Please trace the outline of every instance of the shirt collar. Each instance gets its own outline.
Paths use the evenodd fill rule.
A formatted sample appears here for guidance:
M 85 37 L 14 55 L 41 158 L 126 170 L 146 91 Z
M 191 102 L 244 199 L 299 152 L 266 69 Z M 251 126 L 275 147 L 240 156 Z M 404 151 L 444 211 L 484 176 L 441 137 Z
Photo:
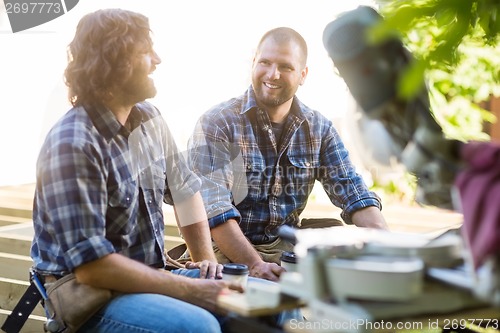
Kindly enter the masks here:
M 247 113 L 249 111 L 253 109 L 258 109 L 258 105 L 257 105 L 255 93 L 251 85 L 247 90 L 245 94 L 245 103 L 242 109 L 241 114 Z M 306 112 L 305 108 L 304 108 L 302 103 L 300 102 L 296 96 L 294 95 L 290 113 L 296 116 L 300 119 L 304 119 L 305 117 L 304 113 Z
M 243 108 L 242 109 L 241 114 L 243 114 L 255 108 L 256 109 L 258 108 L 256 100 L 255 93 L 252 86 L 250 86 L 247 90 L 245 94 L 245 103 Z
M 117 120 L 115 116 L 107 107 L 101 105 L 99 106 L 85 106 L 86 111 L 97 130 L 108 142 L 114 137 L 121 131 L 126 136 L 130 135 L 130 131 L 126 128 Z M 132 130 L 139 126 L 142 121 L 142 117 L 140 109 L 136 106 L 134 106 L 131 111 L 131 113 L 127 119 L 127 123 L 130 123 Z

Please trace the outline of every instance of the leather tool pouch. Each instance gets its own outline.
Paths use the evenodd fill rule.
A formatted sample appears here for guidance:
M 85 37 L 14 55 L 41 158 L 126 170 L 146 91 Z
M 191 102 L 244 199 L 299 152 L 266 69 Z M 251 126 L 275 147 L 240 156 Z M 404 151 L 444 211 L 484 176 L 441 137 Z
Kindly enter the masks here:
M 53 318 L 57 323 L 60 329 L 59 332 L 70 333 L 74 333 L 102 307 L 112 299 L 113 293 L 107 289 L 96 288 L 88 285 L 78 283 L 74 274 L 69 274 L 51 284 L 46 284 L 48 297 L 52 310 Z

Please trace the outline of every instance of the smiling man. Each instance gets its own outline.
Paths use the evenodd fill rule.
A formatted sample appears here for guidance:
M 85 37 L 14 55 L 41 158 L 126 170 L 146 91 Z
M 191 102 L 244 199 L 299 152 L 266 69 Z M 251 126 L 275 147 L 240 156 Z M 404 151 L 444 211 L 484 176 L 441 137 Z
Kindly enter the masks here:
M 229 288 L 241 291 L 241 287 L 222 280 L 222 266 L 217 264 L 212 248 L 206 213 L 199 191 L 201 183 L 197 176 L 189 170 L 160 111 L 146 100 L 156 95 L 157 91 L 151 75 L 162 61 L 153 47 L 149 18 L 139 13 L 114 8 L 99 10 L 85 15 L 78 24 L 74 38 L 69 45 L 65 81 L 69 89 L 69 97 L 73 106 L 50 130 L 40 151 L 37 166 L 37 179 L 33 210 L 34 238 L 31 250 L 35 273 L 46 287 L 55 282 L 62 283 L 74 274 L 77 290 L 96 288 L 112 292 L 114 297 L 105 300 L 98 306 L 84 307 L 86 297 L 75 300 L 75 293 L 53 292 L 52 303 L 57 300 L 56 320 L 70 331 L 119 333 L 135 331 L 148 332 L 220 332 L 223 317 L 216 315 L 217 296 Z M 173 205 L 178 225 L 193 259 L 185 268 L 166 271 L 167 258 L 165 253 L 163 203 Z M 79 313 L 78 320 L 70 321 L 70 313 Z
M 250 269 L 250 275 L 276 281 L 284 270 L 279 264 L 282 251 L 292 251 L 294 245 L 278 237 L 278 228 L 283 225 L 298 227 L 301 223 L 299 216 L 305 207 L 316 180 L 320 181 L 332 202 L 342 209 L 342 218 L 347 222 L 363 227 L 386 228 L 386 223 L 380 211 L 382 205 L 377 195 L 369 190 L 351 162 L 347 150 L 330 120 L 303 104 L 295 95 L 299 87 L 304 84 L 308 73 L 306 42 L 300 34 L 288 27 L 279 27 L 264 34 L 258 45 L 252 67 L 252 84 L 244 94 L 217 105 L 201 116 L 190 141 L 189 159 L 190 165 L 203 181 L 201 192 L 206 206 L 216 255 L 219 263 L 230 262 L 246 263 Z

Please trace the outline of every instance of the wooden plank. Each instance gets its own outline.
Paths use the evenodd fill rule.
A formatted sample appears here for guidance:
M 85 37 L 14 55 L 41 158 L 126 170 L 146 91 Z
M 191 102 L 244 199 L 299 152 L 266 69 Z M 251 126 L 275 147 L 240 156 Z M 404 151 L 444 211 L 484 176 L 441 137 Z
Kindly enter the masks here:
M 34 233 L 34 228 L 32 223 L 22 223 L 18 224 L 13 224 L 5 226 L 0 227 L 0 234 L 8 234 L 13 235 L 24 236 L 33 237 Z
M 24 184 L 22 185 L 10 186 L 6 186 L 0 187 L 0 215 L 27 218 L 31 219 L 32 215 L 32 211 L 34 190 L 34 184 Z
M 32 237 L 26 236 L 6 234 L 0 233 L 0 252 L 10 253 L 13 254 L 29 256 L 30 254 L 32 239 Z
M 21 217 L 6 215 L 0 215 L 0 227 L 8 225 L 18 224 L 25 223 L 32 223 L 32 219 L 30 218 Z
M 16 258 L 17 255 L 20 258 L 24 258 L 29 257 L 31 248 L 32 237 L 26 236 L 4 234 L 0 233 L 0 258 L 4 257 L 8 254 Z M 165 243 L 165 247 L 169 249 L 180 244 L 185 241 L 178 235 L 173 236 L 169 235 L 164 235 Z M 4 272 L 1 269 L 0 272 Z
M 25 197 L 33 197 L 33 194 L 35 190 L 35 183 L 29 183 L 25 184 L 13 185 L 1 186 L 0 189 L 0 196 L 11 195 L 17 195 Z
M 25 292 L 29 285 L 29 281 L 24 281 L 0 277 L 0 309 L 12 311 Z M 46 315 L 40 302 L 35 308 L 32 314 L 42 316 Z
M 167 225 L 166 223 L 164 233 L 166 236 L 179 237 L 180 237 L 180 233 L 178 228 L 177 225 Z
M 5 235 L 26 236 L 33 237 L 34 231 L 33 225 L 30 221 L 30 223 L 25 223 L 11 224 L 3 226 L 0 226 L 0 235 Z M 176 224 L 165 224 L 164 233 L 165 235 L 170 236 L 179 237 L 180 235 L 179 230 Z
M 28 196 L 24 195 L 20 193 L 18 194 L 14 193 L 10 194 L 5 194 L 1 193 L 2 191 L 0 190 L 0 205 L 4 206 L 3 205 L 16 207 L 26 209 L 32 209 L 34 197 L 32 193 Z
M 253 317 L 273 315 L 284 310 L 290 310 L 299 308 L 304 306 L 304 302 L 300 300 L 284 294 L 278 295 L 279 299 L 278 305 L 264 305 L 253 302 L 246 293 L 228 292 L 219 294 L 217 301 L 217 305 L 221 308 L 230 312 L 233 312 L 244 317 Z
M 28 256 L 12 254 L 8 253 L 0 252 L 0 275 L 5 278 L 7 278 L 25 281 L 29 281 L 29 270 L 32 265 L 32 259 Z
M 23 327 L 20 332 L 21 333 L 40 333 L 44 332 L 43 325 L 45 323 L 46 319 L 45 317 L 34 315 L 30 315 L 28 319 Z M 11 312 L 6 310 L 0 309 L 0 322 L 3 323 Z
M 0 252 L 2 252 L 20 255 L 29 256 L 30 254 L 32 238 L 30 237 L 23 237 L 19 236 L 11 235 L 0 234 Z M 175 236 L 165 235 L 165 246 L 167 250 L 168 250 L 184 242 L 184 240 L 179 236 Z
M 29 218 L 29 220 L 32 216 L 32 211 L 31 207 L 24 206 L 20 205 L 10 205 L 12 204 L 5 205 L 1 205 L 0 203 L 0 215 L 5 215 L 24 218 Z
M 167 251 L 175 247 L 176 246 L 181 244 L 184 243 L 184 240 L 180 237 L 166 236 L 164 237 L 165 241 L 165 250 Z

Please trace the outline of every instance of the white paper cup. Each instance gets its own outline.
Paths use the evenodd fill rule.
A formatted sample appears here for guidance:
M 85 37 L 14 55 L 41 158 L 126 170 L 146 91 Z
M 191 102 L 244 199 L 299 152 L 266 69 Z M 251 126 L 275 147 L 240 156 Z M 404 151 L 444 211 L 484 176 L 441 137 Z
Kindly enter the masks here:
M 233 263 L 223 264 L 223 271 L 222 269 L 223 276 L 223 280 L 234 282 L 243 286 L 246 287 L 248 279 L 249 273 L 248 266 L 244 264 Z

